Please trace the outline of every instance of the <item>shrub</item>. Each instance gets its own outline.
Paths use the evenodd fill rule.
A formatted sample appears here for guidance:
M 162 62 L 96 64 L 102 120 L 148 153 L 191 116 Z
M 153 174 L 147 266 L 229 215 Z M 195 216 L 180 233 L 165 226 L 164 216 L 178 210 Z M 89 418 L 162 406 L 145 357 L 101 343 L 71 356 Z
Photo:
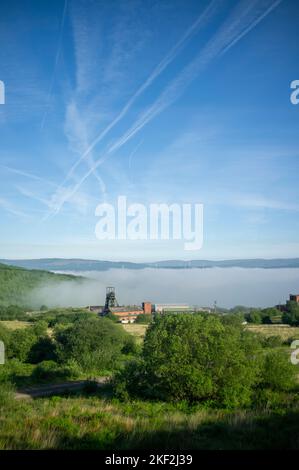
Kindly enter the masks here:
M 265 324 L 272 324 L 276 319 L 280 319 L 281 317 L 281 312 L 277 309 L 274 307 L 270 307 L 272 308 L 266 308 L 262 310 L 262 323 Z
M 0 366 L 0 383 L 10 383 L 18 385 L 21 383 L 26 383 L 29 376 L 31 376 L 34 366 L 28 363 L 24 363 L 17 359 L 7 359 L 4 365 Z
M 138 315 L 135 321 L 135 323 L 140 324 L 147 324 L 151 323 L 152 319 L 152 315 L 150 314 L 142 314 Z
M 1 306 L 0 307 L 0 319 L 3 320 L 22 320 L 26 319 L 25 309 L 17 305 L 11 305 L 7 307 Z
M 47 331 L 48 326 L 48 322 L 47 322 L 43 320 L 38 320 L 40 321 L 35 322 L 32 327 L 32 330 L 37 337 L 45 335 Z
M 291 336 L 284 340 L 283 344 L 289 346 L 294 342 L 292 341 L 299 340 L 299 332 L 298 330 L 298 335 L 296 336 Z
M 132 337 L 134 336 L 128 334 L 124 339 L 124 344 L 122 349 L 122 353 L 125 354 L 137 354 L 139 350 L 135 337 Z
M 2 341 L 4 343 L 5 347 L 5 349 L 7 349 L 10 341 L 11 336 L 11 332 L 4 326 L 0 324 L 0 341 Z
M 265 388 L 269 388 L 273 390 L 281 391 L 285 391 L 290 389 L 294 387 L 296 383 L 296 367 L 290 362 L 289 357 L 284 354 L 286 353 L 276 352 L 270 352 L 265 356 L 263 365 L 262 370 L 262 378 L 261 385 Z
M 255 406 L 262 409 L 275 408 L 281 408 L 283 401 L 285 401 L 285 397 L 283 393 L 280 391 L 275 391 L 271 389 L 260 389 L 256 392 L 255 397 Z
M 257 324 L 261 324 L 262 322 L 262 318 L 261 311 L 257 310 L 253 310 L 246 316 L 246 320 L 250 323 Z
M 55 344 L 51 338 L 47 336 L 43 336 L 38 339 L 37 342 L 33 344 L 28 354 L 28 361 L 33 364 L 36 364 L 43 361 L 55 360 L 57 356 L 56 353 L 56 348 Z
M 37 340 L 36 336 L 31 328 L 24 328 L 26 329 L 21 329 L 13 331 L 11 335 L 8 352 L 8 357 L 13 358 L 19 359 L 20 361 L 25 362 L 28 360 L 30 351 L 33 345 Z
M 62 366 L 62 365 L 58 364 L 54 361 L 44 361 L 37 365 L 37 366 L 34 370 L 33 374 L 32 374 L 35 379 L 42 381 L 46 380 L 47 381 L 53 381 L 63 379 L 68 380 L 66 379 L 77 378 L 80 374 L 80 369 L 77 364 L 73 363 L 73 362 Z
M 277 347 L 282 346 L 282 341 L 281 337 L 277 335 L 273 335 L 265 338 L 263 338 L 262 343 L 264 347 L 269 348 L 273 348 Z
M 105 318 L 107 318 L 114 322 L 114 323 L 118 323 L 119 321 L 119 319 L 116 314 L 115 316 L 113 313 L 109 312 L 106 316 L 105 314 Z
M 282 322 L 286 324 L 289 324 L 295 326 L 299 325 L 299 307 L 297 303 L 297 302 L 292 301 L 288 301 L 286 306 L 287 310 L 283 313 L 282 318 Z
M 215 400 L 220 404 L 227 407 L 246 405 L 250 403 L 254 385 L 258 382 L 259 362 L 257 353 L 258 345 L 254 337 L 239 326 L 225 325 L 217 317 L 182 314 L 168 315 L 158 318 L 151 324 L 146 333 L 141 360 L 127 365 L 125 369 L 115 379 L 115 386 L 119 393 L 124 393 L 134 394 L 136 390 L 143 395 L 164 400 L 180 400 L 197 401 L 211 399 Z
M 5 383 L 0 383 L 0 408 L 4 407 L 6 408 L 10 403 L 14 403 L 15 399 L 13 393 L 14 390 L 12 384 L 11 384 L 7 382 Z
M 69 359 L 75 360 L 84 371 L 91 371 L 110 370 L 116 367 L 121 357 L 121 351 L 124 345 L 127 335 L 121 326 L 116 324 L 105 318 L 94 318 L 83 321 L 83 320 L 77 321 L 71 326 L 55 333 L 55 337 L 58 344 L 57 348 L 58 358 L 59 362 L 64 362 Z

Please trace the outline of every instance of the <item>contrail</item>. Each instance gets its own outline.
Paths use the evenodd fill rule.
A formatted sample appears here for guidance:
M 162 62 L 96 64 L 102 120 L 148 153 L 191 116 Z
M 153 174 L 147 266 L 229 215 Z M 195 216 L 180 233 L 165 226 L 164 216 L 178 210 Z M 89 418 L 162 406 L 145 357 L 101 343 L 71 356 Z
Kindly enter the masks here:
M 107 154 L 98 159 L 94 164 L 59 203 L 54 213 L 57 214 L 66 200 L 74 194 L 79 189 L 81 185 L 93 172 L 99 166 L 113 153 L 121 147 L 155 117 L 177 100 L 190 83 L 195 79 L 199 72 L 205 68 L 212 60 L 226 52 L 251 30 L 277 6 L 283 0 L 278 0 L 271 4 L 262 14 L 254 8 L 258 0 L 249 4 L 246 2 L 242 2 L 245 6 L 240 15 L 232 14 L 233 18 L 226 22 L 220 29 L 216 36 L 209 41 L 202 51 L 170 84 L 161 94 L 159 98 L 140 116 L 126 133 L 112 145 L 107 149 Z M 252 10 L 259 17 L 252 19 L 247 17 Z M 245 15 L 245 21 L 240 21 Z M 249 19 L 250 25 L 247 24 Z M 233 11 L 235 13 L 238 8 Z
M 214 39 L 210 40 L 203 50 L 201 54 L 183 70 L 177 78 L 173 80 L 169 86 L 164 90 L 154 104 L 146 110 L 124 135 L 114 144 L 108 149 L 108 153 L 114 152 L 121 147 L 146 125 L 150 121 L 177 100 L 190 83 L 195 79 L 199 72 L 205 68 L 209 62 L 218 56 L 222 55 L 226 52 L 251 30 L 277 6 L 283 0 L 278 0 L 272 5 L 256 19 L 255 19 L 242 31 L 237 31 L 232 26 L 240 24 L 240 14 L 237 19 L 229 24 L 229 26 L 224 25 Z M 246 13 L 251 10 L 254 3 L 252 2 L 249 7 L 246 1 L 246 7 L 241 15 L 246 17 Z M 241 29 L 245 26 L 241 24 Z
M 57 188 L 58 186 L 57 184 L 44 178 L 27 172 L 20 170 L 4 165 L 0 165 L 1 168 L 3 168 L 8 171 L 19 175 L 22 176 L 24 176 L 31 179 L 42 182 L 55 187 Z
M 240 35 L 236 38 L 222 51 L 221 55 L 225 54 L 230 48 L 234 46 L 234 44 L 240 40 L 241 38 L 247 34 L 261 21 L 274 9 L 282 2 L 282 0 L 278 0 L 272 4 L 260 17 L 245 29 Z
M 29 218 L 29 217 L 27 214 L 20 211 L 14 208 L 9 201 L 5 200 L 7 199 L 0 198 L 0 207 L 6 211 L 16 216 L 20 217 Z
M 136 100 L 167 67 L 177 56 L 200 27 L 204 26 L 213 15 L 219 3 L 224 0 L 213 0 L 204 11 L 189 28 L 181 38 L 164 58 L 156 67 L 152 73 L 129 100 L 120 112 L 115 118 L 93 141 L 72 167 L 66 176 L 61 186 L 63 186 L 67 180 L 71 177 L 74 171 L 81 162 L 118 122 L 125 116 Z
M 141 145 L 142 145 L 143 141 L 142 139 L 136 146 L 133 150 L 129 156 L 129 170 L 131 170 L 132 163 L 132 159 L 135 154 Z
M 64 5 L 61 22 L 60 25 L 60 29 L 58 43 L 54 66 L 54 69 L 48 93 L 46 108 L 41 122 L 41 130 L 42 128 L 43 130 L 46 119 L 49 107 L 50 102 L 51 100 L 54 83 L 56 72 L 57 67 L 60 55 L 62 43 L 62 38 L 67 9 L 67 4 L 68 0 L 65 0 Z

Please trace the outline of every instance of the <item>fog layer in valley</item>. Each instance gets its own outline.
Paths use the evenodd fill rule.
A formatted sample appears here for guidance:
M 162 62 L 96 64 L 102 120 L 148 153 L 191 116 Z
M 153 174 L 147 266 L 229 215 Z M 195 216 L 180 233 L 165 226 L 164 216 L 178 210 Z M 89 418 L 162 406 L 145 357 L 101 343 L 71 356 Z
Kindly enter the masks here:
M 103 305 L 105 298 L 105 286 L 115 286 L 117 299 L 120 304 L 139 304 L 147 299 L 153 303 L 185 303 L 202 306 L 212 306 L 215 300 L 219 306 L 228 308 L 237 305 L 242 305 L 262 307 L 270 306 L 280 303 L 284 303 L 291 293 L 299 293 L 299 269 L 254 269 L 232 268 L 214 268 L 210 269 L 149 269 L 137 270 L 115 269 L 99 272 L 74 272 L 69 274 L 81 275 L 90 279 L 77 283 L 64 282 L 39 288 L 33 291 L 30 300 L 36 307 L 45 304 L 50 307 L 57 306 L 74 306 Z

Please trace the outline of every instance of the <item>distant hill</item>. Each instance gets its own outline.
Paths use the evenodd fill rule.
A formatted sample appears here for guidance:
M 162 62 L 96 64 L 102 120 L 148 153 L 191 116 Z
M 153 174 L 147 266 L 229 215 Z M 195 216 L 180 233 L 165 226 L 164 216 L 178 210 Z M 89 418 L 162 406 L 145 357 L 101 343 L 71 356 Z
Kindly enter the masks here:
M 35 270 L 62 271 L 106 271 L 110 269 L 137 269 L 152 268 L 175 269 L 198 268 L 204 269 L 217 267 L 228 268 L 236 267 L 243 268 L 261 268 L 265 269 L 294 268 L 299 268 L 299 258 L 273 259 L 250 259 L 228 260 L 210 261 L 212 260 L 194 260 L 190 261 L 174 260 L 170 260 L 146 263 L 137 263 L 122 261 L 113 262 L 115 261 L 75 259 L 46 258 L 44 259 L 11 260 L 0 260 L 0 262 L 14 266 Z
M 35 288 L 43 285 L 65 281 L 70 282 L 77 282 L 83 278 L 71 275 L 58 274 L 36 269 L 32 270 L 28 270 L 20 267 L 12 266 L 5 264 L 0 264 L 0 305 L 6 306 L 14 304 L 19 305 L 26 305 L 28 293 Z

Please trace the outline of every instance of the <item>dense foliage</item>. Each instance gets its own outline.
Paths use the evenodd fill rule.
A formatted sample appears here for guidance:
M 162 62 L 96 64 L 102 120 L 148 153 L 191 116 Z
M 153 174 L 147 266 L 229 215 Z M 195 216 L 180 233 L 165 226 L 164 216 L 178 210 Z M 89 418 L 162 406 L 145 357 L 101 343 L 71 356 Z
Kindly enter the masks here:
M 28 293 L 35 288 L 41 285 L 51 285 L 49 284 L 63 281 L 76 282 L 80 279 L 74 276 L 68 275 L 57 274 L 45 271 L 35 270 L 31 270 L 0 264 L 0 306 L 7 306 L 15 304 L 20 305 L 26 305 L 28 301 Z
M 165 400 L 209 401 L 218 405 L 229 407 L 247 406 L 252 403 L 255 391 L 260 387 L 270 387 L 277 388 L 277 380 L 281 389 L 294 383 L 294 367 L 289 367 L 285 356 L 279 355 L 280 359 L 275 365 L 275 374 L 271 375 L 270 369 L 274 359 L 263 352 L 261 342 L 251 333 L 246 331 L 237 323 L 222 322 L 220 318 L 215 316 L 189 315 L 167 315 L 156 319 L 146 333 L 142 355 L 140 360 L 127 364 L 123 371 L 116 375 L 115 382 L 116 391 L 120 396 L 127 397 L 136 395 Z
M 138 315 L 135 321 L 135 323 L 140 324 L 147 324 L 151 323 L 152 319 L 152 315 L 150 314 L 142 314 Z
M 293 326 L 299 326 L 299 306 L 297 302 L 292 301 L 288 301 L 286 307 L 286 311 L 283 313 L 282 320 L 284 323 L 289 324 Z
M 105 318 L 92 318 L 94 319 L 81 320 L 75 321 L 72 325 L 67 328 L 57 331 L 55 337 L 57 344 L 57 354 L 59 362 L 64 363 L 69 360 L 74 360 L 84 371 L 91 371 L 110 370 L 116 367 L 119 361 L 129 335 L 125 332 L 121 326 L 114 323 L 109 319 Z

